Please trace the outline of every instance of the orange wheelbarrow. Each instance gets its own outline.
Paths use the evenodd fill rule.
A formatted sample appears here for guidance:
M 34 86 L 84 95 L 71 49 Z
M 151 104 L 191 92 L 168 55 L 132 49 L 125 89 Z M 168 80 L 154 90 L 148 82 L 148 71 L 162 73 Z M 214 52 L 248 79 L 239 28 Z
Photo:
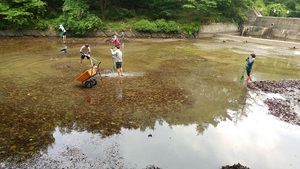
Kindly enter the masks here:
M 75 79 L 76 80 L 82 82 L 82 83 L 85 87 L 90 88 L 97 84 L 97 81 L 95 77 L 98 73 L 99 74 L 101 73 L 97 70 L 99 70 L 99 65 L 102 63 L 100 62 L 99 62 L 96 68 L 95 65 L 94 67 L 95 63 L 92 68 L 87 70 Z

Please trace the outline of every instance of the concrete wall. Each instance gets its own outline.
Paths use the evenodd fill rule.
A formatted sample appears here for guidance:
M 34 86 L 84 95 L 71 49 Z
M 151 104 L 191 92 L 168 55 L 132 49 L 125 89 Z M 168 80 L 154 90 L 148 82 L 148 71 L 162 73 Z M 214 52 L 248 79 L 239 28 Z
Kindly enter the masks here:
M 210 37 L 214 36 L 217 33 L 227 33 L 234 34 L 238 33 L 238 25 L 234 24 L 220 23 L 213 23 L 209 25 L 204 25 L 199 32 L 198 37 Z
M 249 17 L 248 23 L 242 26 L 240 30 L 241 35 L 244 36 L 257 36 L 262 38 L 275 39 L 285 40 L 289 39 L 294 40 L 300 40 L 300 18 L 296 18 L 276 17 L 272 17 L 262 16 L 259 14 L 254 10 L 249 13 Z

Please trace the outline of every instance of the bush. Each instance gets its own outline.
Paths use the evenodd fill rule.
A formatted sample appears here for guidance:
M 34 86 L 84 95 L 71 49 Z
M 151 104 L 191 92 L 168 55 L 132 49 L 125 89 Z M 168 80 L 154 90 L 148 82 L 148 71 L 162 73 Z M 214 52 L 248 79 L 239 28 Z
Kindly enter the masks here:
M 145 19 L 141 19 L 141 20 L 136 22 L 136 23 L 133 24 L 133 28 L 138 31 L 143 32 L 157 32 L 157 27 L 155 23 L 153 22 L 151 22 Z
M 158 20 L 157 20 L 153 23 L 155 23 L 157 28 L 157 32 L 168 32 L 168 24 L 164 19 L 160 19 Z
M 156 20 L 155 23 L 157 27 L 157 32 L 172 33 L 178 33 L 178 25 L 175 21 L 171 21 L 167 22 L 163 19 L 158 19 L 160 20 Z
M 59 23 L 56 25 L 63 24 L 66 30 L 69 31 L 70 31 L 77 35 L 82 35 L 91 30 L 102 30 L 104 29 L 104 25 L 100 18 L 93 14 L 89 14 L 82 18 L 81 19 L 77 19 L 73 17 L 62 18 L 62 17 L 58 19 Z
M 148 20 L 144 19 L 142 19 L 138 21 L 134 21 L 133 26 L 132 26 L 135 30 L 143 32 L 152 32 L 169 33 L 177 33 L 179 32 L 178 27 L 179 27 L 177 23 L 174 21 L 168 21 L 168 22 L 163 19 L 159 19 L 152 22 Z
M 180 30 L 182 31 L 180 32 L 185 32 L 189 34 L 189 35 L 193 35 L 194 34 L 200 30 L 200 27 L 198 23 L 193 23 L 189 24 L 185 23 L 187 24 L 183 24 Z
M 168 31 L 165 32 L 170 33 L 178 33 L 179 31 L 178 27 L 180 27 L 177 25 L 179 24 L 174 21 L 169 21 L 168 24 Z
M 126 22 L 127 23 L 123 22 L 116 22 L 112 23 L 109 23 L 105 26 L 112 30 L 117 31 L 121 31 L 130 30 L 130 24 Z M 106 27 L 105 29 L 107 29 Z
M 48 22 L 50 22 L 44 19 L 40 19 L 42 20 L 38 20 L 36 23 L 36 29 L 44 30 L 48 29 L 48 24 L 49 26 Z

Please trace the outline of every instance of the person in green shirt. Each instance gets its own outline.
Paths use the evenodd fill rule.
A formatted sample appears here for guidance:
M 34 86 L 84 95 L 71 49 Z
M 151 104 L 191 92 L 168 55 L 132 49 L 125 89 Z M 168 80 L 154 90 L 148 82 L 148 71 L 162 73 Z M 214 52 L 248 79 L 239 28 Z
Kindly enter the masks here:
M 67 42 L 66 41 L 66 31 L 62 24 L 61 25 L 60 23 L 59 28 L 61 31 L 61 35 L 63 39 L 63 43 Z
M 256 56 L 256 54 L 252 53 L 249 55 L 251 56 L 249 59 L 249 56 L 246 60 L 246 64 L 245 69 L 247 73 L 247 82 L 251 82 L 252 80 L 251 75 L 252 67 L 254 63 Z

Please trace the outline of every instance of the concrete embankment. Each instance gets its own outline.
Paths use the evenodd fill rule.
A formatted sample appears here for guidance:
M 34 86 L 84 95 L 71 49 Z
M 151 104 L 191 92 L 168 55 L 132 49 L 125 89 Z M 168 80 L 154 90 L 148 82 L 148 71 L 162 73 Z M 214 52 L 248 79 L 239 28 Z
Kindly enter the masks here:
M 251 10 L 248 15 L 248 22 L 241 27 L 240 31 L 242 36 L 258 36 L 258 37 L 271 39 L 292 40 L 297 41 L 295 40 L 300 40 L 300 26 L 299 28 L 300 22 L 300 18 L 274 17 L 266 16 L 262 16 L 259 12 L 255 10 Z
M 272 39 L 265 39 L 257 37 L 253 38 L 251 36 L 247 37 L 235 35 L 230 34 L 226 34 L 218 33 L 219 34 L 215 34 L 214 37 L 219 37 L 217 38 L 224 39 L 226 41 L 228 39 L 233 40 L 237 40 L 248 43 L 254 43 L 268 45 L 272 45 L 288 47 L 292 49 L 293 48 L 298 49 L 296 48 L 300 48 L 300 44 L 299 42 L 287 41 Z

